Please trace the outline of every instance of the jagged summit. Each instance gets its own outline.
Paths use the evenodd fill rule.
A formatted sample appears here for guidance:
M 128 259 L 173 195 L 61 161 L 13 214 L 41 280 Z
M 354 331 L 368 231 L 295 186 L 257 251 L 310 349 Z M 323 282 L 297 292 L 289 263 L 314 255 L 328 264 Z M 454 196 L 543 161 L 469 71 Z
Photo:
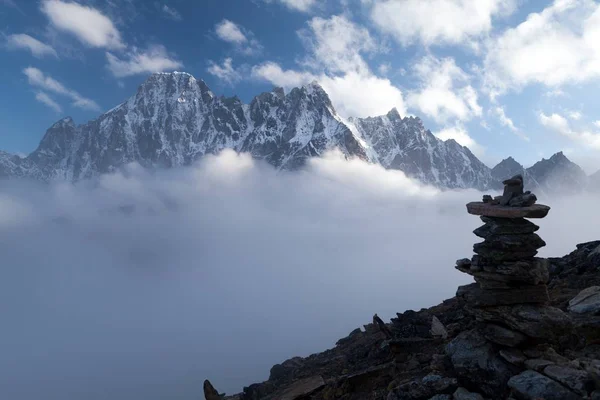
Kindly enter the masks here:
M 172 167 L 190 164 L 206 154 L 215 154 L 226 148 L 249 153 L 255 158 L 264 160 L 277 168 L 294 169 L 302 166 L 307 158 L 320 155 L 337 147 L 348 157 L 355 157 L 393 169 L 402 170 L 410 177 L 441 188 L 469 188 L 486 189 L 497 186 L 500 179 L 513 174 L 502 173 L 501 178 L 474 156 L 469 149 L 452 140 L 443 142 L 426 129 L 421 119 L 414 116 L 402 117 L 395 107 L 385 115 L 345 120 L 338 115 L 326 91 L 317 81 L 287 91 L 280 87 L 258 95 L 247 104 L 237 97 L 216 96 L 204 81 L 188 73 L 175 71 L 151 74 L 130 98 L 88 123 L 78 125 L 69 117 L 59 120 L 48 129 L 37 149 L 26 158 L 17 160 L 12 156 L 3 155 L 0 159 L 0 174 L 5 177 L 28 177 L 45 180 L 62 179 L 75 181 L 112 171 L 130 162 L 137 162 L 146 167 Z M 566 162 L 551 160 L 552 169 L 561 169 Z

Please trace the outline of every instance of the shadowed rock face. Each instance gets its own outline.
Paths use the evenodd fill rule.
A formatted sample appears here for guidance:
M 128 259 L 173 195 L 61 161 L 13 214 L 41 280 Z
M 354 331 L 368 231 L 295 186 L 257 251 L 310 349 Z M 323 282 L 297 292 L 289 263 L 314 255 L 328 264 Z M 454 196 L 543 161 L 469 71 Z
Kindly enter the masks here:
M 594 381 L 596 368 L 600 372 L 600 348 L 588 341 L 587 337 L 599 337 L 600 323 L 589 313 L 569 336 L 570 318 L 577 314 L 566 314 L 569 301 L 589 286 L 600 286 L 600 241 L 578 245 L 574 252 L 562 258 L 533 259 L 532 270 L 528 269 L 530 262 L 521 261 L 498 266 L 498 274 L 514 277 L 517 286 L 526 281 L 533 285 L 548 283 L 551 295 L 543 300 L 550 304 L 521 304 L 480 308 L 492 322 L 483 323 L 467 312 L 465 301 L 459 298 L 450 299 L 437 306 L 415 312 L 410 310 L 400 314 L 387 326 L 394 338 L 390 341 L 375 322 L 356 329 L 346 337 L 339 340 L 334 348 L 305 358 L 296 357 L 275 366 L 268 381 L 248 386 L 242 393 L 224 399 L 255 400 L 274 400 L 284 393 L 292 393 L 307 382 L 315 382 L 315 389 L 310 395 L 296 399 L 327 400 L 336 399 L 353 400 L 376 399 L 398 400 L 463 399 L 507 399 L 510 394 L 516 399 L 554 398 L 579 399 L 600 388 Z M 459 267 L 474 273 L 494 273 L 494 266 L 474 264 L 472 260 L 460 260 Z M 545 338 L 549 336 L 568 338 L 574 336 L 576 344 L 550 345 Z M 444 326 L 448 339 L 435 335 L 432 322 L 434 317 Z M 580 299 L 594 293 L 595 288 L 581 294 Z

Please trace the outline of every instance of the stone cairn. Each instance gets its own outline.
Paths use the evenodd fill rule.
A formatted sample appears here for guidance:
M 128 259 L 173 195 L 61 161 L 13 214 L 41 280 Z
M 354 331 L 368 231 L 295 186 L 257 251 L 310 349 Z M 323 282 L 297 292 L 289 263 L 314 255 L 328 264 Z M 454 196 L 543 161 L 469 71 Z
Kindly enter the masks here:
M 491 342 L 512 349 L 526 343 L 545 342 L 559 342 L 570 329 L 570 320 L 561 310 L 548 306 L 549 300 L 546 284 L 549 278 L 546 259 L 536 258 L 537 250 L 546 244 L 536 233 L 539 227 L 527 219 L 543 218 L 548 214 L 550 207 L 536 203 L 536 196 L 530 192 L 523 192 L 523 176 L 517 175 L 503 182 L 505 186 L 503 195 L 493 198 L 486 194 L 481 202 L 473 202 L 466 205 L 469 214 L 480 216 L 484 224 L 473 232 L 485 241 L 474 245 L 475 254 L 471 260 L 465 259 L 457 261 L 457 269 L 474 277 L 476 283 L 458 288 L 457 296 L 466 303 L 466 310 L 482 323 L 482 335 Z

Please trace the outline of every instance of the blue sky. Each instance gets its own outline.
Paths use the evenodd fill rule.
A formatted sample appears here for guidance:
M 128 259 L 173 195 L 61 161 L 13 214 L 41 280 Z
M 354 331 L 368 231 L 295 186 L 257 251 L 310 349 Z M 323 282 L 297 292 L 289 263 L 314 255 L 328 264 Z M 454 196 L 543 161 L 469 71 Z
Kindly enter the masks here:
M 181 70 L 203 79 L 216 94 L 237 95 L 245 101 L 275 85 L 288 89 L 317 79 L 329 94 L 339 113 L 345 117 L 382 115 L 395 106 L 404 115 L 417 115 L 440 139 L 454 138 L 490 165 L 510 155 L 527 166 L 560 150 L 590 173 L 600 168 L 600 106 L 597 100 L 600 72 L 600 3 L 590 0 L 329 0 L 161 0 L 0 0 L 0 150 L 26 154 L 33 150 L 50 124 L 67 115 L 82 124 L 130 97 L 151 72 Z

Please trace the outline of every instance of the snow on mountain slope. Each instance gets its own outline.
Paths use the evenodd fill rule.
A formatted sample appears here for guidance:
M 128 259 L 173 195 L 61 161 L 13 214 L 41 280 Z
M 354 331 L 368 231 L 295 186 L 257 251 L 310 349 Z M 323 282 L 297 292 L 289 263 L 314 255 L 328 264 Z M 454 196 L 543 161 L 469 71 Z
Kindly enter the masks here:
M 546 193 L 550 194 L 557 193 L 573 193 L 582 191 L 588 186 L 588 178 L 584 171 L 579 166 L 568 159 L 562 152 L 558 152 L 548 159 L 543 159 L 526 170 L 529 175 L 535 180 L 539 188 Z
M 498 181 L 489 169 L 467 149 L 453 140 L 442 141 L 425 129 L 421 120 L 413 117 L 402 118 L 395 109 L 384 116 L 345 120 L 339 116 L 323 88 L 316 83 L 293 89 L 287 94 L 280 88 L 258 95 L 247 105 L 236 97 L 228 98 L 215 96 L 204 82 L 182 72 L 152 74 L 139 88 L 136 94 L 121 104 L 88 123 L 76 126 L 71 118 L 64 118 L 48 129 L 38 148 L 25 159 L 0 152 L 0 176 L 75 181 L 112 171 L 130 162 L 137 162 L 145 167 L 171 167 L 188 165 L 207 154 L 215 154 L 226 148 L 248 153 L 280 169 L 298 169 L 307 159 L 336 148 L 348 157 L 355 157 L 393 169 L 401 170 L 411 177 L 440 188 L 469 188 L 486 189 L 498 187 Z
M 293 90 L 287 95 L 280 89 L 257 96 L 248 106 L 236 98 L 217 98 L 203 82 L 186 73 L 154 73 L 129 100 L 84 125 L 75 126 L 71 118 L 66 118 L 56 123 L 47 131 L 38 148 L 26 159 L 37 165 L 46 180 L 58 179 L 77 180 L 108 172 L 134 161 L 146 167 L 171 167 L 189 164 L 206 154 L 215 154 L 226 148 L 250 152 L 254 157 L 262 159 L 279 168 L 293 169 L 301 166 L 307 157 L 316 156 L 330 149 L 338 148 L 346 155 L 369 159 L 359 141 L 337 115 L 327 95 L 321 87 L 315 83 Z
M 378 156 L 378 160 L 385 168 L 398 169 L 403 171 L 409 176 L 431 185 L 448 188 L 475 188 L 483 190 L 494 186 L 494 180 L 491 175 L 490 169 L 475 157 L 468 148 L 460 145 L 454 140 L 443 141 L 435 137 L 430 131 L 425 129 L 422 122 L 419 118 L 411 117 L 402 118 L 395 108 L 385 116 L 356 119 L 350 119 Z

